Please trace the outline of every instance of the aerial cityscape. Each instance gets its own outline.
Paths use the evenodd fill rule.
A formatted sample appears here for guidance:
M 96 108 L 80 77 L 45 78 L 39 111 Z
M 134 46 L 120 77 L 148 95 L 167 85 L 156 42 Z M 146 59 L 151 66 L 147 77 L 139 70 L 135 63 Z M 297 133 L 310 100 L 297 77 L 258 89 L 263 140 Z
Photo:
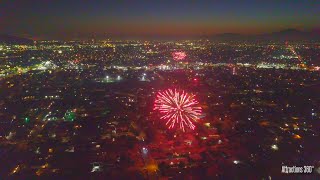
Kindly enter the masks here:
M 88 1 L 36 1 L 32 4 L 19 0 L 0 2 L 0 9 L 4 14 L 0 21 L 0 179 L 266 179 L 320 179 L 320 32 L 318 28 L 320 3 L 316 1 L 286 1 L 244 2 L 247 6 L 237 7 L 236 1 L 224 2 L 200 1 L 196 3 L 177 1 L 136 1 L 110 2 Z M 235 22 L 224 22 L 233 17 Z M 74 6 L 74 12 L 67 10 Z M 246 20 L 251 14 L 256 16 Z M 302 11 L 292 12 L 298 8 Z

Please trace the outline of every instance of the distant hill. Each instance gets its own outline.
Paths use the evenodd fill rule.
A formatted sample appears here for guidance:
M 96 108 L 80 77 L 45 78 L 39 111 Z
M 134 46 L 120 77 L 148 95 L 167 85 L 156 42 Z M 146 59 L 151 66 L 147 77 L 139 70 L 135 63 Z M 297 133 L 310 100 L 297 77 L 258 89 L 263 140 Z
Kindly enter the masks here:
M 257 35 L 245 35 L 233 33 L 225 33 L 212 36 L 212 39 L 217 40 L 273 40 L 277 41 L 277 40 L 281 41 L 292 40 L 320 40 L 320 35 L 319 30 L 315 31 L 306 32 L 295 29 L 286 29 L 281 31 Z
M 4 44 L 2 43 L 7 44 L 33 44 L 33 40 L 25 38 L 18 37 L 9 35 L 0 34 L 0 44 Z
M 274 40 L 311 40 L 315 38 L 312 32 L 307 32 L 301 31 L 294 29 L 287 29 L 278 32 L 268 33 L 270 34 L 265 34 L 261 36 L 263 39 Z
M 218 34 L 211 36 L 211 39 L 216 40 L 243 40 L 247 37 L 245 35 L 234 33 L 220 33 L 222 34 Z

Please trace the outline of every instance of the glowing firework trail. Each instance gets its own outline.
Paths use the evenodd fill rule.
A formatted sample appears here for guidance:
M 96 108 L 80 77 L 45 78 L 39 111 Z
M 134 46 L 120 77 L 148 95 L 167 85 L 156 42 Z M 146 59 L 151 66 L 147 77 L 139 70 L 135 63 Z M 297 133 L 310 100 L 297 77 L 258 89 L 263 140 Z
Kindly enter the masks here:
M 193 123 L 200 119 L 202 111 L 201 107 L 197 106 L 198 102 L 195 100 L 195 96 L 191 94 L 186 93 L 183 91 L 169 89 L 158 93 L 154 105 L 154 110 L 158 110 L 161 115 L 161 119 L 167 120 L 166 125 L 170 128 L 168 129 L 174 128 L 175 124 L 179 124 L 180 128 L 185 132 L 185 126 L 190 127 L 188 128 L 193 129 L 196 127 Z
M 174 60 L 179 61 L 185 59 L 186 55 L 186 53 L 184 52 L 173 52 L 172 55 Z

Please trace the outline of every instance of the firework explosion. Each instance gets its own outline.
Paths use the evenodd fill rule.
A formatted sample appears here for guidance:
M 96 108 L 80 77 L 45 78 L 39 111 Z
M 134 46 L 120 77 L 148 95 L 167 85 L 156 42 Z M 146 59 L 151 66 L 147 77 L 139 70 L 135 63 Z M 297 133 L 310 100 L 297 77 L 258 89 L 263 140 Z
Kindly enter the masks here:
M 186 53 L 184 52 L 173 52 L 172 55 L 174 60 L 179 61 L 185 59 L 186 55 Z
M 154 105 L 154 110 L 158 110 L 161 115 L 161 119 L 167 120 L 166 125 L 170 128 L 168 129 L 174 128 L 175 124 L 179 124 L 180 128 L 185 132 L 185 125 L 191 129 L 195 129 L 195 125 L 192 123 L 197 121 L 200 117 L 202 111 L 201 107 L 197 106 L 198 102 L 195 100 L 195 96 L 187 93 L 183 91 L 169 89 L 158 93 Z

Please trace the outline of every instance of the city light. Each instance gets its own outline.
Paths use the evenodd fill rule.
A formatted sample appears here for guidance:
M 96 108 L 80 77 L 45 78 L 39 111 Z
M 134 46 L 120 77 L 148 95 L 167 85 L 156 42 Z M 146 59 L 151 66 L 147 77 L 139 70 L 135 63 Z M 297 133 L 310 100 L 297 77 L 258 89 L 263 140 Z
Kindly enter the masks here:
M 174 128 L 175 125 L 178 124 L 180 129 L 185 130 L 185 126 L 193 130 L 195 127 L 194 122 L 197 122 L 200 118 L 202 112 L 202 108 L 197 104 L 200 104 L 196 100 L 194 95 L 187 93 L 183 91 L 168 89 L 169 90 L 162 91 L 157 94 L 156 99 L 154 103 L 154 110 L 159 111 L 161 115 L 161 119 L 166 120 L 166 124 L 169 129 Z
M 144 147 L 143 146 L 142 151 L 143 155 L 147 155 L 148 153 L 148 149 Z
M 92 168 L 91 172 L 93 173 L 94 172 L 98 172 L 102 171 L 102 168 L 100 163 L 94 162 L 96 163 L 92 163 Z
M 140 79 L 140 81 L 146 81 L 146 73 L 143 73 Z
M 25 117 L 24 121 L 25 123 L 29 123 L 30 122 L 30 118 L 29 117 Z
M 51 176 L 58 178 L 68 176 L 73 179 L 66 165 L 72 163 L 76 154 L 81 154 L 81 163 L 75 168 L 82 170 L 74 174 L 81 176 L 105 176 L 110 179 L 130 179 L 132 173 L 142 175 L 144 179 L 160 178 L 187 179 L 189 175 L 197 179 L 198 172 L 191 169 L 199 169 L 206 172 L 206 177 L 215 177 L 223 179 L 251 176 L 261 180 L 268 173 L 272 179 L 279 179 L 281 170 L 268 172 L 268 166 L 295 165 L 297 158 L 288 158 L 288 154 L 293 154 L 303 160 L 306 165 L 314 165 L 313 175 L 318 175 L 319 164 L 307 155 L 316 152 L 314 140 L 319 136 L 318 122 L 320 118 L 319 97 L 320 64 L 317 60 L 320 48 L 319 44 L 299 42 L 287 44 L 268 42 L 263 43 L 229 42 L 218 43 L 211 41 L 194 40 L 178 41 L 166 41 L 112 40 L 102 41 L 40 41 L 35 45 L 16 45 L 2 44 L 0 54 L 0 80 L 2 84 L 0 104 L 0 155 L 12 161 L 10 167 L 3 169 L 4 178 L 45 178 Z M 17 155 L 11 152 L 12 147 L 19 150 L 20 158 L 11 158 Z M 233 174 L 222 168 L 231 166 Z M 243 168 L 249 168 L 253 171 L 242 172 Z M 260 163 L 267 157 L 267 164 Z M 34 152 L 35 156 L 23 156 Z M 124 171 L 112 171 L 119 168 Z
M 74 112 L 70 110 L 67 110 L 64 116 L 64 120 L 66 121 L 70 121 L 70 122 L 74 121 L 76 117 Z
M 274 144 L 270 147 L 274 150 L 278 150 L 279 149 L 277 145 L 275 144 Z

